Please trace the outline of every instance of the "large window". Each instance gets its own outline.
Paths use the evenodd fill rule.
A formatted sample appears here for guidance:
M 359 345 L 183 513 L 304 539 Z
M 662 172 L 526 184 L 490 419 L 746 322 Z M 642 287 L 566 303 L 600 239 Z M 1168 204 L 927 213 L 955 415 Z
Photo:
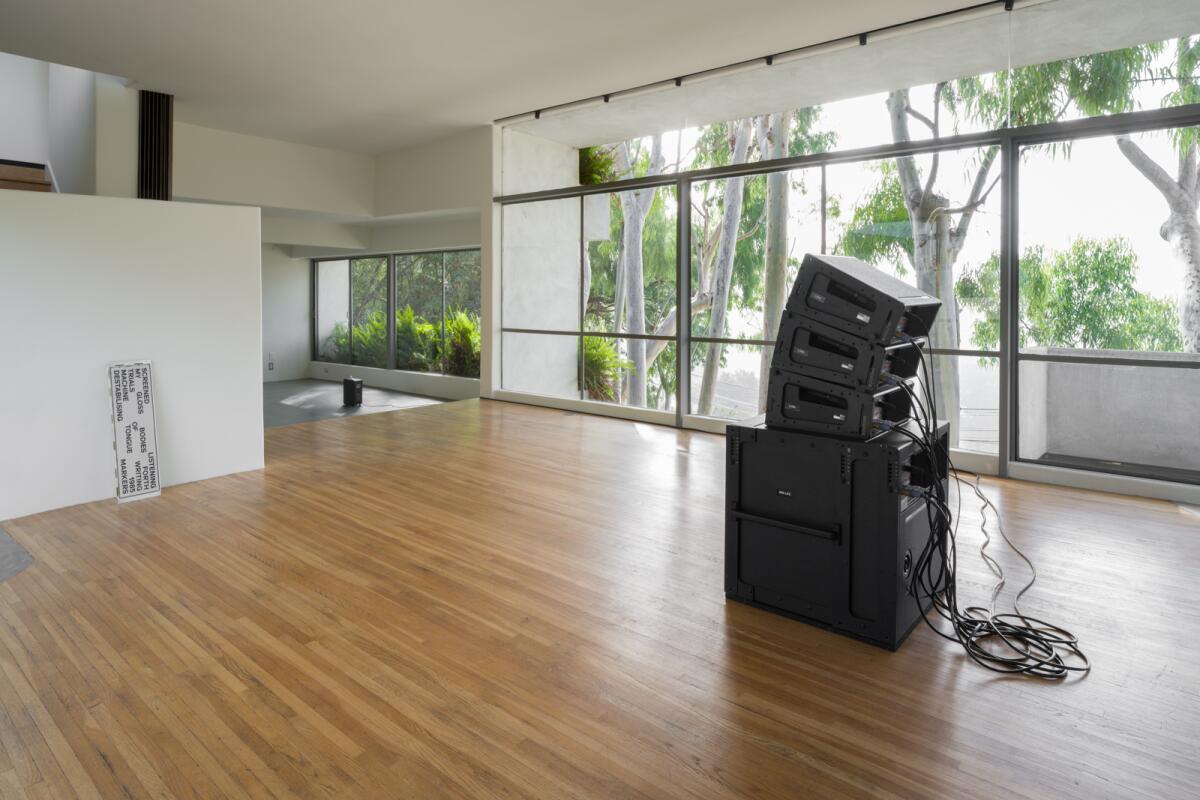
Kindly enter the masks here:
M 314 355 L 318 360 L 371 367 L 437 373 L 478 379 L 480 359 L 480 252 L 475 249 L 315 261 L 313 273 L 315 285 Z
M 692 120 L 704 113 L 697 96 L 736 106 L 739 85 L 761 106 L 767 96 L 809 99 L 794 110 L 673 129 L 580 149 L 578 175 L 538 135 L 553 139 L 590 113 L 610 132 L 649 122 L 652 93 L 629 99 L 630 120 L 620 120 L 617 100 L 515 124 L 513 155 L 504 154 L 505 178 L 527 176 L 516 196 L 502 197 L 502 388 L 675 412 L 676 424 L 712 428 L 711 419 L 745 420 L 763 411 L 779 317 L 800 261 L 807 252 L 856 256 L 942 300 L 928 360 L 940 414 L 950 420 L 952 446 L 979 465 L 1027 461 L 1200 482 L 1200 467 L 1179 450 L 1200 451 L 1200 435 L 1186 431 L 1184 407 L 1200 356 L 1200 35 L 1122 47 L 1138 35 L 1127 28 L 1096 40 L 1121 48 L 1079 56 L 1079 44 L 1059 42 L 1061 23 L 1088 11 L 1088 4 L 1067 0 L 968 23 L 932 26 L 908 39 L 889 34 L 885 42 L 767 68 L 759 77 L 731 76 L 724 91 L 664 92 L 662 119 Z M 948 79 L 880 92 L 878 62 L 904 66 L 896 75 Z M 820 92 L 843 97 L 871 83 L 875 92 L 814 106 Z M 953 41 L 954 64 L 937 66 L 938 47 Z M 540 172 L 527 169 L 540 147 L 550 153 Z M 971 64 L 997 70 L 962 77 Z M 852 59 L 868 59 L 870 70 L 855 72 Z M 1174 24 L 1200 25 L 1200 11 Z
M 1200 432 L 1187 422 L 1194 416 L 1196 388 L 1200 382 L 1200 189 L 1199 127 L 1165 128 L 1022 146 L 1017 270 L 1019 285 L 1016 391 L 1018 407 L 1016 457 L 1022 460 L 1200 482 Z M 982 319 L 982 335 L 991 335 L 989 321 Z M 980 282 L 995 280 L 990 272 L 980 276 Z

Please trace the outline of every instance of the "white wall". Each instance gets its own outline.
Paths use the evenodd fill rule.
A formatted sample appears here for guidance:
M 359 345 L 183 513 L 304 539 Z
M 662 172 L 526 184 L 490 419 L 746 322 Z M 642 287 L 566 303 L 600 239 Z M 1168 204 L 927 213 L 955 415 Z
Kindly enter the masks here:
M 0 190 L 0 342 L 4 342 L 4 391 L 0 393 L 0 520 L 113 496 L 115 483 L 106 365 L 115 360 L 150 359 L 154 362 L 162 482 L 167 486 L 263 466 L 260 249 L 259 213 L 256 209 Z
M 292 247 L 310 247 L 323 251 L 327 250 L 339 252 L 369 252 L 371 232 L 368 226 L 295 215 L 283 215 L 264 212 L 262 220 L 262 234 L 264 243 L 277 244 Z
M 0 52 L 0 159 L 12 160 L 43 164 L 49 160 L 48 134 L 48 99 L 49 72 L 47 63 Z
M 579 152 L 576 148 L 510 128 L 505 128 L 501 130 L 502 152 L 501 182 L 504 194 L 514 194 L 579 185 Z
M 375 160 L 370 156 L 291 143 L 176 122 L 173 129 L 173 191 L 175 198 L 231 203 L 369 218 L 374 214 Z
M 478 211 L 491 201 L 491 185 L 492 126 L 486 126 L 421 146 L 408 148 L 378 157 L 375 200 L 375 213 L 380 216 L 472 209 Z
M 310 260 L 293 258 L 278 245 L 263 245 L 262 250 L 262 286 L 263 320 L 262 365 L 264 381 L 292 380 L 307 377 L 310 359 L 310 283 Z
M 49 103 L 48 122 L 49 159 L 59 191 L 80 194 L 94 194 L 96 185 L 96 133 L 95 72 L 54 64 L 49 64 L 48 99 Z
M 456 400 L 480 397 L 480 382 L 476 379 L 462 377 L 366 367 L 324 362 L 310 362 L 309 377 L 322 380 L 340 381 L 345 377 L 356 377 L 362 379 L 365 385 L 448 400 Z
M 136 198 L 137 160 L 138 91 L 128 87 L 118 78 L 97 74 L 95 84 L 96 93 L 95 102 L 96 154 L 95 159 L 95 194 L 104 196 Z
M 388 225 L 371 225 L 371 252 L 397 252 L 448 249 L 481 246 L 480 214 L 476 211 L 465 214 L 458 214 L 442 218 L 408 220 Z

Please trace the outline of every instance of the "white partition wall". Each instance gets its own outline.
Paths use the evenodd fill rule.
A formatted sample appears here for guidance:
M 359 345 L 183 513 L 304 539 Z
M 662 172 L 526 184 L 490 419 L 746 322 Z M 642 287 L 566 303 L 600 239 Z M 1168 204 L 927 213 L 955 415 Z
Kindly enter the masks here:
M 0 190 L 0 340 L 5 358 L 0 398 L 0 520 L 114 496 L 112 433 L 105 366 L 117 360 L 150 359 L 154 364 L 160 469 L 164 486 L 263 467 L 260 246 L 259 209 Z

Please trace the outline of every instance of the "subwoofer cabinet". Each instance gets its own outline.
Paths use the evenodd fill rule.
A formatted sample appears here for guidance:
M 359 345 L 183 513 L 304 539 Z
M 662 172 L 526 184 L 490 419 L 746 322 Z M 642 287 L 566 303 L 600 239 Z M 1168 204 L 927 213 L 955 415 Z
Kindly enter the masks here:
M 841 440 L 818 434 L 771 428 L 752 422 L 727 427 L 726 548 L 726 597 L 802 620 L 894 651 L 920 620 L 920 611 L 909 587 L 914 565 L 931 534 L 926 499 L 901 493 L 909 485 L 928 487 L 936 480 L 946 487 L 945 447 L 948 443 L 948 423 L 942 422 L 937 430 L 943 456 L 932 459 L 908 437 L 893 431 L 862 441 Z

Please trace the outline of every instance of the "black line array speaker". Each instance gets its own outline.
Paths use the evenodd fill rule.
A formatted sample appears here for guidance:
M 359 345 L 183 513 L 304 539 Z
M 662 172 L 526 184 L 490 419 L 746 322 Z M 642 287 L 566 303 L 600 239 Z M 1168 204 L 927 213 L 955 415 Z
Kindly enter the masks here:
M 855 258 L 807 254 L 804 259 L 786 305 L 787 310 L 844 331 L 869 342 L 891 344 L 904 335 L 915 338 L 928 336 L 941 305 L 941 301 Z
M 916 445 L 913 401 L 925 346 L 941 302 L 855 258 L 805 255 L 782 318 L 772 360 L 764 421 L 727 426 L 726 592 L 729 598 L 794 617 L 895 650 L 920 619 L 921 610 L 910 590 L 911 569 L 931 535 L 927 500 L 911 489 L 946 482 L 948 423 L 938 425 L 941 458 Z
M 885 345 L 863 339 L 811 319 L 803 314 L 784 311 L 773 358 L 775 368 L 808 375 L 817 379 L 859 390 L 873 390 L 893 379 L 906 380 L 916 376 L 921 359 L 912 343 L 901 342 Z
M 888 424 L 898 424 L 910 418 L 911 404 L 909 395 L 899 385 L 889 384 L 872 391 L 857 390 L 785 370 L 773 369 L 769 377 L 765 419 L 772 427 L 819 432 L 865 440 Z

